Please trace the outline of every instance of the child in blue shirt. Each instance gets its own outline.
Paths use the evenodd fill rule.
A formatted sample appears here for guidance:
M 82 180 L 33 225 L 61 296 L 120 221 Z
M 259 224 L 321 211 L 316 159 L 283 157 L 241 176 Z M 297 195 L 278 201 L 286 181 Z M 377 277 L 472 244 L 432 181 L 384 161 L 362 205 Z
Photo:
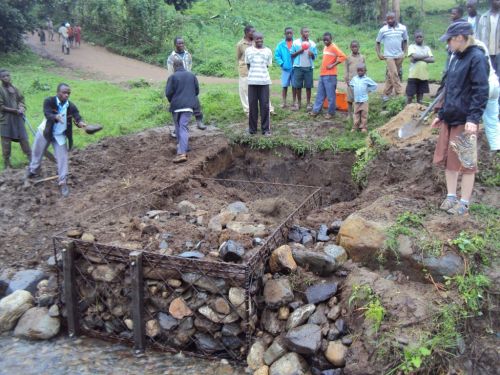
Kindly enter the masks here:
M 354 123 L 351 131 L 353 132 L 359 129 L 363 132 L 367 132 L 367 123 L 369 106 L 368 103 L 368 94 L 376 90 L 378 85 L 370 78 L 366 76 L 366 65 L 361 63 L 357 65 L 357 75 L 351 80 L 349 84 L 353 91 L 354 101 Z

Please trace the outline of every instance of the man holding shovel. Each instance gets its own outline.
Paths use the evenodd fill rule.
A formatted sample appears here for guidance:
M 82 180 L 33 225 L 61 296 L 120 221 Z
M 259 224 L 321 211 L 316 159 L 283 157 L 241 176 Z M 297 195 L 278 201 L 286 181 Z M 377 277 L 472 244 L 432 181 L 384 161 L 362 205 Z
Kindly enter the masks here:
M 87 126 L 83 121 L 76 106 L 68 100 L 71 93 L 69 85 L 62 83 L 57 86 L 57 95 L 45 99 L 43 107 L 45 117 L 45 121 L 39 127 L 34 140 L 31 162 L 28 168 L 27 177 L 30 179 L 36 177 L 41 164 L 44 153 L 50 144 L 52 144 L 57 163 L 58 175 L 58 181 L 61 193 L 63 197 L 67 197 L 69 193 L 67 182 L 69 158 L 69 152 L 73 144 L 72 129 L 73 121 L 78 128 L 86 128 Z

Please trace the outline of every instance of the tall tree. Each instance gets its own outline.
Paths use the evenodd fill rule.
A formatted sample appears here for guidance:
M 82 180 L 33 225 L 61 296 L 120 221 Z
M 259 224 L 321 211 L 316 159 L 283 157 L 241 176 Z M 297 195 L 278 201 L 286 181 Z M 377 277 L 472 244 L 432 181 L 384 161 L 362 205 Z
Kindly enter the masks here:
M 35 0 L 20 0 L 14 1 L 0 0 L 0 18 L 1 22 L 0 31 L 0 52 L 6 52 L 21 48 L 23 44 L 22 36 L 24 32 L 33 29 L 33 25 L 34 19 L 31 15 L 31 11 L 35 3 Z

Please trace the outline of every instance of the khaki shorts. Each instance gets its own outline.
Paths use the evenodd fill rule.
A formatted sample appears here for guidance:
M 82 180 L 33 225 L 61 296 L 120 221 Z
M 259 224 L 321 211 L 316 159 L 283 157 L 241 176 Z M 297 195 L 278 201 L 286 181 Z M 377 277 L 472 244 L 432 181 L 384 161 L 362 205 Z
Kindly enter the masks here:
M 464 168 L 459 160 L 457 155 L 450 146 L 450 142 L 456 139 L 461 134 L 464 132 L 465 125 L 450 126 L 446 123 L 442 122 L 439 132 L 439 134 L 433 159 L 433 163 L 437 165 L 442 166 L 447 170 L 459 172 L 466 174 L 473 174 L 478 172 L 477 167 L 473 169 Z

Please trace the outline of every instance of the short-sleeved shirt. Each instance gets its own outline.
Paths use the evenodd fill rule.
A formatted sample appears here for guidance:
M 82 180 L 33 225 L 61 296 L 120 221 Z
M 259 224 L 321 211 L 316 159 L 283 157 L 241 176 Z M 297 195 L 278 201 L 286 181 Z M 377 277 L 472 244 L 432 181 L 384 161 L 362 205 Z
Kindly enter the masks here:
M 344 78 L 345 82 L 350 82 L 357 74 L 357 65 L 360 64 L 365 64 L 365 59 L 363 55 L 358 53 L 357 55 L 353 55 L 352 52 L 346 59 L 345 63 Z
M 248 85 L 270 85 L 271 81 L 268 68 L 272 63 L 272 52 L 268 47 L 258 48 L 253 46 L 245 49 L 245 63 L 250 65 L 248 76 Z
M 253 42 L 252 41 L 248 41 L 244 38 L 237 43 L 236 50 L 238 66 L 239 76 L 242 77 L 247 77 L 248 73 L 248 70 L 245 61 L 245 53 L 246 49 L 253 46 Z
M 380 43 L 384 44 L 384 50 L 383 57 L 394 58 L 402 57 L 403 53 L 402 45 L 403 41 L 408 41 L 408 36 L 406 26 L 400 23 L 396 23 L 393 28 L 388 26 L 389 25 L 384 25 L 379 31 L 376 41 Z
M 409 70 L 409 74 L 408 78 L 415 79 L 425 80 L 429 80 L 429 76 L 427 63 L 423 61 L 418 61 L 410 64 Z M 428 46 L 424 45 L 411 44 L 408 48 L 408 56 L 416 55 L 421 56 L 432 57 L 433 55 L 431 50 Z

